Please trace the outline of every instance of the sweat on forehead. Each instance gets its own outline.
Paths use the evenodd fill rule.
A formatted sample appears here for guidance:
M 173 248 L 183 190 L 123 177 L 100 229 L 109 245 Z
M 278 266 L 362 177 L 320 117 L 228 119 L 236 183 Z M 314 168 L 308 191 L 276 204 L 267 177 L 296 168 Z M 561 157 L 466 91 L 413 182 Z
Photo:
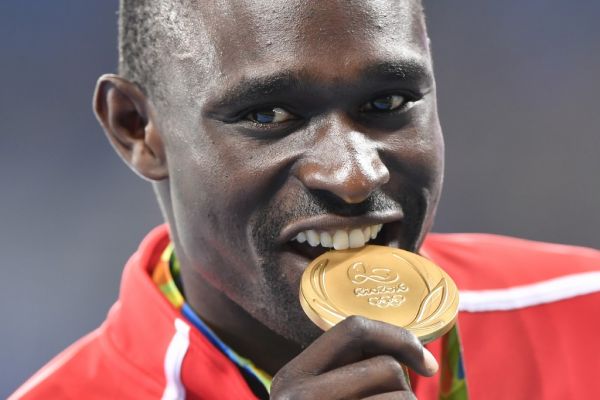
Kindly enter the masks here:
M 214 58 L 215 51 L 223 55 L 223 49 L 227 49 L 225 57 L 219 57 L 222 65 L 230 64 L 229 56 L 248 54 L 267 46 L 274 55 L 284 47 L 288 51 L 303 51 L 294 46 L 289 38 L 299 41 L 317 41 L 324 53 L 329 53 L 337 47 L 349 45 L 350 40 L 376 40 L 386 30 L 395 32 L 387 38 L 403 42 L 416 41 L 421 46 L 425 45 L 426 35 L 421 0 L 364 1 L 332 0 L 325 2 L 307 2 L 295 1 L 277 2 L 261 0 L 239 1 L 233 2 L 225 0 L 206 1 L 184 0 L 121 0 L 119 18 L 119 67 L 121 75 L 137 83 L 152 97 L 162 97 L 165 91 L 160 88 L 165 76 L 160 76 L 164 63 L 174 59 L 184 59 L 198 67 L 207 67 Z M 215 71 L 205 70 L 197 73 L 210 73 Z

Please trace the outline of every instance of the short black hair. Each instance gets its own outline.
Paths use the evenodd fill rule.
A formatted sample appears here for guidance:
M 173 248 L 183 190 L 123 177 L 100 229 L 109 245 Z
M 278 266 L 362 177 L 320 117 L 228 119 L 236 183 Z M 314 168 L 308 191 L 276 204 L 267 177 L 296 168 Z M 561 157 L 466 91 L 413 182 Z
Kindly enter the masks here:
M 158 73 L 162 58 L 166 57 L 169 44 L 173 37 L 172 33 L 177 30 L 179 24 L 177 20 L 183 5 L 191 6 L 192 0 L 120 0 L 119 15 L 119 74 L 138 85 L 148 95 L 160 98 L 162 90 L 159 84 L 160 79 Z
M 151 22 L 153 11 L 151 0 L 121 0 L 119 11 L 119 74 L 147 89 L 147 83 L 152 74 L 153 64 L 157 58 L 155 46 L 157 39 L 156 24 Z

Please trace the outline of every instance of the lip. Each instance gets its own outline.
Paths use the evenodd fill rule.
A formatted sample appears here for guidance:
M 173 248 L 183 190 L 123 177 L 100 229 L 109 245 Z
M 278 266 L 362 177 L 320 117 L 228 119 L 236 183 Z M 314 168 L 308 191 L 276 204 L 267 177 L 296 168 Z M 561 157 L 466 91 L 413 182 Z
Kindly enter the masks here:
M 346 217 L 329 214 L 324 214 L 311 217 L 289 224 L 282 229 L 277 240 L 279 244 L 284 244 L 290 241 L 299 233 L 311 229 L 319 231 L 332 231 L 340 229 L 349 230 L 356 228 L 362 228 L 369 225 L 384 224 L 401 221 L 404 217 L 402 210 L 389 210 L 381 212 L 375 212 L 353 217 Z

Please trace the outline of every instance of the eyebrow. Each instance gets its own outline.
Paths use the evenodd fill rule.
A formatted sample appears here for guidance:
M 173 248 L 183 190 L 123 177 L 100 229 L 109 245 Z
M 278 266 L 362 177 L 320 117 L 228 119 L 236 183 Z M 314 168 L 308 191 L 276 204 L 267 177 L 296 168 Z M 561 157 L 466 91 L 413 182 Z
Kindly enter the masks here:
M 252 104 L 279 97 L 296 92 L 315 91 L 323 89 L 323 84 L 314 76 L 305 71 L 289 70 L 285 70 L 269 75 L 243 78 L 220 94 L 219 98 L 211 102 L 211 108 L 221 108 L 241 106 L 245 104 Z M 361 70 L 356 81 L 352 82 L 338 81 L 335 85 L 344 85 L 363 84 L 376 81 L 381 82 L 404 82 L 413 84 L 418 83 L 429 83 L 433 81 L 432 73 L 428 63 L 413 59 L 405 60 L 384 60 L 369 65 Z
M 432 81 L 432 74 L 431 69 L 428 64 L 418 60 L 408 59 L 410 60 L 396 61 L 397 60 L 384 61 L 373 64 L 364 69 L 362 74 L 364 78 L 369 79 L 398 80 L 413 81 Z
M 285 70 L 271 75 L 244 78 L 231 87 L 226 89 L 217 100 L 212 102 L 217 108 L 226 107 L 234 107 L 239 104 L 259 102 L 266 97 L 272 97 L 293 91 L 297 91 L 302 87 L 310 86 L 316 82 L 304 73 L 300 73 L 290 70 Z

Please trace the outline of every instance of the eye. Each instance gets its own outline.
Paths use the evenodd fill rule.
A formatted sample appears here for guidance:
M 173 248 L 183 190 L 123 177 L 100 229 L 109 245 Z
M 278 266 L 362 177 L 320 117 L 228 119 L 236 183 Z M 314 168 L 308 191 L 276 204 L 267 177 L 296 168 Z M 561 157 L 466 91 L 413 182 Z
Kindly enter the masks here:
M 256 123 L 266 125 L 271 124 L 275 124 L 284 122 L 295 119 L 297 118 L 294 115 L 282 108 L 276 107 L 272 108 L 267 108 L 254 111 L 247 114 L 245 118 Z
M 407 98 L 401 95 L 396 95 L 392 94 L 376 98 L 377 99 L 372 100 L 361 107 L 361 111 L 366 111 L 387 112 L 396 110 L 402 107 L 408 102 Z

